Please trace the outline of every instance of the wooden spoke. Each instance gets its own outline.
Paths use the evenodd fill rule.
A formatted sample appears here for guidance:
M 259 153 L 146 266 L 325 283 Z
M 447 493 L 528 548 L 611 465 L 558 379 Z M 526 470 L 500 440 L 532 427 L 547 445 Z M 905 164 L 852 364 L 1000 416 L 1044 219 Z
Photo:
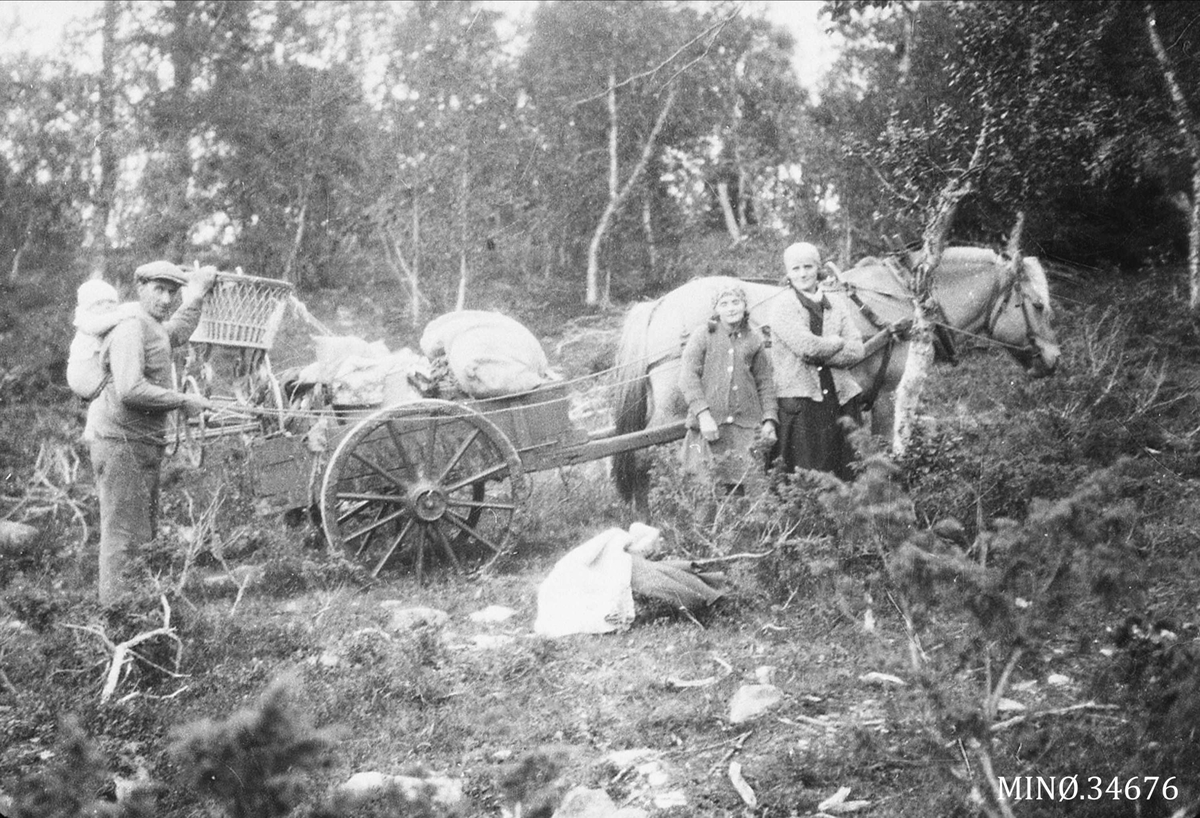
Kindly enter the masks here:
M 339 492 L 337 496 L 339 500 L 347 500 L 362 501 L 365 503 L 373 501 L 398 503 L 404 500 L 403 496 L 376 493 L 372 492 Z
M 465 574 L 483 569 L 505 552 L 516 513 L 525 496 L 525 482 L 519 456 L 509 440 L 486 416 L 467 405 L 426 399 L 376 412 L 359 421 L 342 437 L 331 456 L 321 486 L 321 516 L 328 541 L 379 574 L 390 567 L 408 568 L 422 581 L 427 570 L 439 567 Z
M 354 552 L 356 558 L 360 556 L 365 550 L 371 541 L 371 537 L 363 537 Z M 378 506 L 373 509 L 374 513 L 374 518 L 371 523 L 377 523 L 382 515 L 386 511 L 386 507 L 382 506 Z M 348 548 L 353 538 L 347 541 Z
M 493 509 L 511 511 L 515 511 L 519 506 L 507 503 L 468 500 L 453 498 L 448 498 L 447 505 L 454 507 L 462 507 L 474 509 Z
M 371 505 L 367 502 L 361 502 L 352 507 L 339 516 L 337 522 L 341 524 L 355 516 L 363 510 Z
M 437 440 L 438 420 L 436 416 L 432 415 L 424 422 L 428 425 L 426 426 L 427 437 L 425 455 L 425 466 L 432 462 L 436 457 L 436 453 L 435 449 Z
M 386 564 L 396 550 L 407 538 L 409 532 L 414 525 L 414 521 L 411 517 L 405 523 L 401 530 L 393 540 L 390 546 L 379 560 L 371 573 L 372 577 L 376 577 Z
M 430 526 L 431 531 L 441 547 L 443 553 L 451 564 L 456 572 L 460 574 L 464 572 L 463 566 L 450 541 L 436 524 Z
M 460 461 L 472 444 L 481 434 L 481 430 L 477 429 L 472 429 L 470 433 L 465 439 L 446 465 L 437 479 L 437 482 L 444 483 L 447 478 Z
M 447 512 L 446 518 L 453 524 L 498 555 L 502 550 L 500 545 L 491 542 L 472 527 L 466 520 L 451 512 Z
M 411 478 L 415 479 L 417 475 L 412 463 L 401 441 L 400 436 L 393 423 L 386 423 L 385 427 L 396 451 L 399 462 L 402 463 Z
M 465 478 L 458 481 L 445 487 L 446 491 L 454 491 L 469 485 L 483 482 L 503 475 L 504 470 L 507 468 L 506 464 L 501 463 Z
M 409 513 L 407 509 L 401 509 L 379 519 L 366 527 L 355 531 L 344 538 L 347 543 L 356 539 L 362 537 L 399 518 Z
M 392 483 L 403 491 L 406 488 L 405 483 L 384 469 L 372 460 L 364 455 L 354 451 L 351 456 L 374 471 L 380 476 Z
M 425 553 L 425 527 L 420 525 L 416 527 L 416 534 L 415 547 L 416 553 L 415 574 L 418 585 L 423 585 L 423 572 Z

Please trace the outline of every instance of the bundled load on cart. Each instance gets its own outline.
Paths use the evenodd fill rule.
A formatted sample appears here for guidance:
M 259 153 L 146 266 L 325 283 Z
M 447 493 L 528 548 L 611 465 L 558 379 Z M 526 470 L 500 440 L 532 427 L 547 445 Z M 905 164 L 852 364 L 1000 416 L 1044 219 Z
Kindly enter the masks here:
M 544 351 L 535 336 L 516 320 L 496 312 L 469 310 L 449 313 L 429 321 L 421 338 L 419 353 L 407 347 L 392 351 L 381 341 L 370 342 L 354 335 L 336 335 L 310 314 L 287 282 L 238 274 L 221 274 L 191 341 L 192 354 L 184 374 L 209 396 L 226 397 L 243 407 L 274 408 L 282 415 L 328 406 L 359 410 L 395 405 L 427 395 L 458 399 L 485 398 L 526 392 L 552 379 Z

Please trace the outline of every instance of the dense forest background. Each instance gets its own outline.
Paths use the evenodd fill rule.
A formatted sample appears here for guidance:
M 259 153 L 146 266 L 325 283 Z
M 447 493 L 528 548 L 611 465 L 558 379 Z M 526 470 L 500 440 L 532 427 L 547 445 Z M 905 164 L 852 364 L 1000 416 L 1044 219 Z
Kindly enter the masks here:
M 14 28 L 0 36 L 0 524 L 20 523 L 25 540 L 0 547 L 0 804 L 4 815 L 253 816 L 550 815 L 577 784 L 664 816 L 817 814 L 1159 817 L 1200 814 L 1200 527 L 1200 126 L 1200 4 L 1153 2 L 905 2 L 833 0 L 820 11 L 838 59 L 815 85 L 795 74 L 796 43 L 754 3 L 636 2 L 449 3 L 324 0 L 95 0 L 54 55 L 29 51 Z M 960 366 L 927 367 L 930 396 L 902 452 L 864 434 L 860 477 L 820 489 L 785 476 L 761 496 L 721 495 L 680 473 L 670 447 L 651 448 L 650 517 L 618 499 L 601 460 L 547 472 L 532 485 L 512 552 L 486 577 L 421 579 L 400 569 L 378 576 L 325 541 L 314 515 L 268 513 L 255 476 L 277 416 L 216 429 L 200 465 L 179 430 L 164 471 L 159 536 L 138 554 L 144 581 L 127 604 L 101 607 L 95 597 L 97 504 L 82 432 L 85 409 L 63 378 L 75 287 L 91 275 L 128 287 L 135 265 L 160 256 L 290 281 L 332 331 L 407 343 L 430 318 L 458 306 L 502 309 L 527 323 L 574 386 L 572 417 L 603 425 L 615 404 L 606 374 L 628 304 L 703 274 L 775 275 L 785 244 L 813 240 L 841 266 L 907 244 L 979 243 L 1041 256 L 1051 276 L 1062 361 L 1054 377 L 1024 380 L 1004 349 L 966 334 Z M 608 527 L 649 521 L 663 530 L 669 556 L 728 566 L 731 593 L 701 617 L 643 603 L 629 633 L 562 643 L 532 633 L 539 584 L 566 551 Z M 346 804 L 342 785 L 368 771 L 453 775 L 463 801 Z M 785 696 L 767 719 L 735 727 L 729 703 L 747 685 L 773 679 Z M 411 604 L 445 614 L 444 626 L 396 625 Z M 291 711 L 278 678 L 308 698 L 313 723 Z M 910 353 L 932 321 L 918 298 Z M 609 755 L 633 749 L 665 761 L 657 768 Z M 1029 795 L 1033 781 L 1059 782 L 1058 799 Z M 510 624 L 475 617 L 496 605 L 514 612 Z
M 313 288 L 380 284 L 414 326 L 446 308 L 475 305 L 481 287 L 540 293 L 547 300 L 595 305 L 647 295 L 709 269 L 711 240 L 746 247 L 802 238 L 818 242 L 842 264 L 919 236 L 948 181 L 967 177 L 971 186 L 951 231 L 954 241 L 1002 244 L 1024 212 L 1023 250 L 1051 260 L 1132 270 L 1189 256 L 1189 230 L 1199 237 L 1200 148 L 1195 123 L 1198 34 L 1190 4 L 1111 2 L 831 2 L 820 18 L 842 45 L 838 61 L 814 90 L 802 87 L 791 64 L 795 43 L 751 3 L 539 3 L 515 29 L 495 6 L 469 2 L 385 3 L 293 0 L 140 2 L 104 0 L 93 19 L 79 20 L 61 54 L 39 57 L 11 47 L 0 58 L 0 274 L 15 279 L 64 253 L 85 260 L 70 275 L 127 276 L 125 259 L 201 260 Z M 72 55 L 101 53 L 95 66 Z

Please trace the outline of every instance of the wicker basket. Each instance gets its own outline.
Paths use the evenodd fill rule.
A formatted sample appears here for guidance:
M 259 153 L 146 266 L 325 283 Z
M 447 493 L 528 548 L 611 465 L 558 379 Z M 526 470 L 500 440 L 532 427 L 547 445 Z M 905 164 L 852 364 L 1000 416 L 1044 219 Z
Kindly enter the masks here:
M 278 280 L 237 274 L 219 273 L 215 287 L 205 300 L 197 329 L 190 338 L 190 342 L 234 347 L 269 350 L 273 344 L 294 287 L 290 283 Z

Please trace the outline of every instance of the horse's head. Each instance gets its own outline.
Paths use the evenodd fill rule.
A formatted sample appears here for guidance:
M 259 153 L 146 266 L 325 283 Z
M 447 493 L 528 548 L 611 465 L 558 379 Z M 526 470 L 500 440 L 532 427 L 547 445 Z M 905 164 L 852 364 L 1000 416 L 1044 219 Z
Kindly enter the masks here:
M 1036 257 L 1025 257 L 1016 266 L 1015 273 L 996 302 L 988 322 L 988 333 L 997 341 L 1006 345 L 1015 359 L 1034 377 L 1043 377 L 1052 374 L 1057 366 L 1061 350 L 1051 323 L 1053 310 L 1045 271 Z

